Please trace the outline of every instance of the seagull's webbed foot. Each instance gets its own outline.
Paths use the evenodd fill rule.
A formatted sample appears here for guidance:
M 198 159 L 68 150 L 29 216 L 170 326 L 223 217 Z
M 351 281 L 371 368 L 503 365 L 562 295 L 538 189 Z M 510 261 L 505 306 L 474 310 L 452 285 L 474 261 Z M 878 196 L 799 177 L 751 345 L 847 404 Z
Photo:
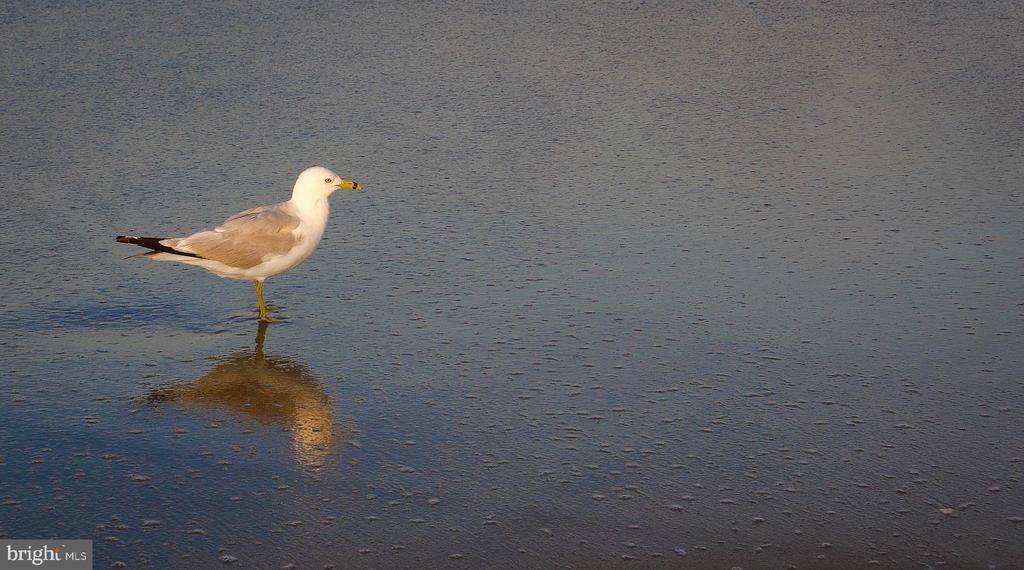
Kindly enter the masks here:
M 277 322 L 269 317 L 269 311 L 272 310 L 276 312 L 279 310 L 275 307 L 270 308 L 264 303 L 263 290 L 263 281 L 256 279 L 255 284 L 258 300 L 259 320 L 260 322 L 269 323 Z

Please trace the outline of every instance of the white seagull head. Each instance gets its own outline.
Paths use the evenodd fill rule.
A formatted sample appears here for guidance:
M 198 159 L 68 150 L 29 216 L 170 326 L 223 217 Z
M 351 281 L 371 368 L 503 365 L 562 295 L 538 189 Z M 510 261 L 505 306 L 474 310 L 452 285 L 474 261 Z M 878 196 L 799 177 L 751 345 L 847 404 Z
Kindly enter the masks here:
M 329 169 L 319 166 L 315 166 L 306 169 L 298 176 L 293 189 L 293 197 L 307 198 L 316 198 L 327 197 L 336 190 L 341 189 L 359 191 L 363 187 L 352 179 L 344 179 Z

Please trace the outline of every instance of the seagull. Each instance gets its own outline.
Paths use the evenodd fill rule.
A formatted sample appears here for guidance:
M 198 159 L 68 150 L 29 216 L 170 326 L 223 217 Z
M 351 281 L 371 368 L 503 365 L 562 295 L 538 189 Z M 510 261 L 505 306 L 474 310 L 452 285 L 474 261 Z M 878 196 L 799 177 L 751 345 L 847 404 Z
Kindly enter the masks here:
M 132 244 L 151 249 L 143 255 L 157 261 L 172 261 L 201 267 L 221 277 L 253 281 L 255 285 L 261 322 L 274 322 L 269 317 L 263 294 L 264 282 L 267 278 L 290 270 L 310 256 L 318 244 L 324 232 L 329 212 L 328 197 L 337 189 L 359 191 L 363 187 L 353 180 L 342 178 L 327 168 L 315 166 L 302 171 L 296 180 L 290 200 L 272 205 L 256 207 L 237 213 L 212 230 L 202 231 L 186 237 L 152 237 L 116 236 L 116 242 Z

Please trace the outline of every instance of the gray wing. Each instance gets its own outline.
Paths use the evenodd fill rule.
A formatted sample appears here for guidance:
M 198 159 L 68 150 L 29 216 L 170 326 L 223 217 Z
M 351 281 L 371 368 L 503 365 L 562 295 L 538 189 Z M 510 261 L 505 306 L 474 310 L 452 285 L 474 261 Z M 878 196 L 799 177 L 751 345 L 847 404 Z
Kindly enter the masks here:
M 232 267 L 249 268 L 260 264 L 269 256 L 284 254 L 292 249 L 298 239 L 293 231 L 300 225 L 300 219 L 291 212 L 291 206 L 288 202 L 267 206 L 263 206 L 246 210 L 232 216 L 213 230 L 200 232 L 184 238 L 163 241 L 164 245 L 208 259 L 218 261 Z

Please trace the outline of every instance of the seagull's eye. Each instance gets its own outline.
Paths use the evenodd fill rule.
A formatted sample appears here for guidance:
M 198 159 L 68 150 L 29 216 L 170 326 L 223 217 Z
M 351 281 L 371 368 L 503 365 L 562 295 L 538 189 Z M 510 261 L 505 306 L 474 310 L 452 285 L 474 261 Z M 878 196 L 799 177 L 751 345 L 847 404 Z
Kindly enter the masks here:
M 326 177 L 325 182 L 330 183 L 332 182 L 332 178 L 327 178 Z

